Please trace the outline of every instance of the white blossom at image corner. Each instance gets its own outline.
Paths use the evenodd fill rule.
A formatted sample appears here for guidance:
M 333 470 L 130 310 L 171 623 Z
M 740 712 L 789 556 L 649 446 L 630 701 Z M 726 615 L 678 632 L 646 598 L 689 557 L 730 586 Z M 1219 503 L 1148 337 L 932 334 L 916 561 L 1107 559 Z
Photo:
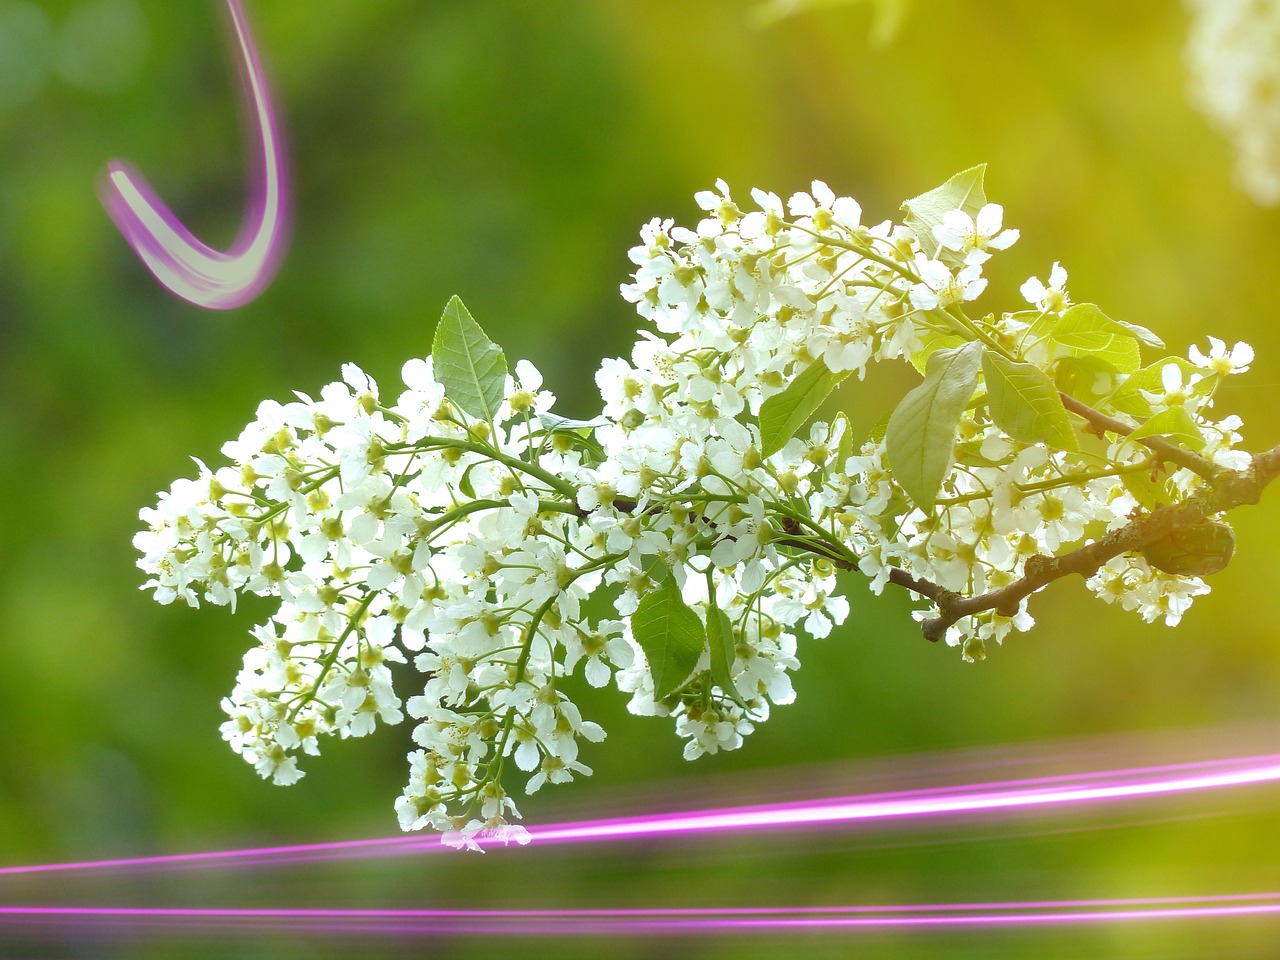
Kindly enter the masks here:
M 1193 18 L 1186 50 L 1191 99 L 1231 142 L 1236 154 L 1235 176 L 1242 189 L 1260 205 L 1273 206 L 1280 203 L 1280 0 L 1185 0 Z

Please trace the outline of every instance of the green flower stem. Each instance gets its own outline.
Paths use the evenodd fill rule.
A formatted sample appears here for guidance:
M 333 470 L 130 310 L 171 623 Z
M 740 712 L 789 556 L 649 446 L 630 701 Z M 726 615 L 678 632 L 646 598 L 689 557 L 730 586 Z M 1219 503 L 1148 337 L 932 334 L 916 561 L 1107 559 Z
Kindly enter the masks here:
M 862 245 L 807 229 L 794 224 L 788 223 L 789 228 L 804 233 L 826 244 L 856 253 L 865 259 L 879 264 L 891 270 L 906 279 L 914 283 L 921 282 L 920 278 L 903 263 L 884 256 L 877 253 L 868 246 Z
M 563 588 L 546 600 L 537 610 L 524 630 L 520 645 L 522 649 L 515 665 L 514 685 L 522 680 L 531 655 L 533 643 L 542 620 L 556 602 Z M 510 737 L 515 718 L 515 711 L 509 710 L 504 717 L 502 728 L 496 741 L 493 768 L 487 775 L 484 782 L 500 780 L 505 759 L 505 749 Z M 576 570 L 566 587 L 584 575 L 622 559 L 626 554 L 611 554 L 603 557 Z
M 1190 470 L 1212 485 L 1223 470 L 1211 461 L 1187 449 L 1158 436 L 1140 438 L 1136 441 L 1151 450 L 1162 460 L 1171 462 Z M 1101 412 L 1064 393 L 1060 393 L 1063 405 L 1069 412 L 1074 413 L 1086 420 L 1097 433 L 1109 432 L 1125 438 L 1137 429 Z
M 969 318 L 962 308 L 954 303 L 946 308 L 944 312 L 960 325 L 961 329 L 967 331 L 991 350 L 1011 360 L 1017 360 L 1010 352 L 993 339 L 983 330 L 978 322 Z
M 1011 486 L 1021 494 L 1034 494 L 1094 480 L 1150 471 L 1157 461 L 1153 459 L 1121 467 L 1076 474 L 1064 474 L 1057 478 L 1026 484 L 1015 483 Z M 995 491 L 987 491 L 938 500 L 936 506 L 950 507 L 991 498 Z
M 321 669 L 316 679 L 311 693 L 302 696 L 289 712 L 288 718 L 291 722 L 302 707 L 314 700 L 321 685 L 334 665 L 344 642 L 357 627 L 359 621 L 368 609 L 378 591 L 369 594 L 362 600 L 357 609 L 349 618 L 346 626 L 340 636 L 335 640 L 331 649 L 321 662 Z
M 437 516 L 431 516 L 432 534 L 438 529 L 443 529 L 455 522 L 477 512 L 490 509 L 510 508 L 511 504 L 505 500 L 486 499 L 470 501 Z M 539 499 L 539 512 L 552 512 L 576 515 L 579 511 L 575 504 L 558 501 Z
M 423 451 L 450 448 L 479 454 L 516 471 L 522 472 L 541 481 L 570 500 L 576 500 L 577 491 L 574 485 L 534 464 L 527 462 L 498 450 L 492 446 L 465 440 L 437 437 L 430 437 L 425 440 L 412 444 L 388 444 L 386 449 L 392 452 Z
M 339 469 L 335 467 L 327 470 L 313 481 L 298 488 L 297 493 L 305 494 L 312 492 L 331 480 L 339 476 Z M 268 510 L 262 514 L 247 519 L 260 525 L 273 518 L 291 506 L 291 501 L 278 501 Z

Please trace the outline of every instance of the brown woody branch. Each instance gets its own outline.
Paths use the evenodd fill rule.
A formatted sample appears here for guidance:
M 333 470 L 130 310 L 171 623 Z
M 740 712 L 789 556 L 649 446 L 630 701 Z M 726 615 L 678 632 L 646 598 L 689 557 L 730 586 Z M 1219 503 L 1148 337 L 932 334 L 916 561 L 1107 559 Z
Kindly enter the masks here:
M 1160 507 L 1091 543 L 1057 557 L 1037 555 L 1027 560 L 1022 578 L 1002 588 L 968 597 L 898 568 L 891 569 L 889 581 L 934 602 L 939 615 L 921 622 L 922 635 L 932 643 L 942 639 L 949 627 L 964 618 L 990 609 L 1009 617 L 1015 616 L 1023 600 L 1056 580 L 1076 573 L 1086 580 L 1114 557 L 1137 550 L 1176 531 L 1237 507 L 1258 503 L 1263 490 L 1280 476 L 1280 445 L 1255 456 L 1249 468 L 1240 472 L 1224 469 L 1203 457 L 1159 437 L 1138 438 L 1157 458 L 1190 469 L 1208 482 L 1207 487 L 1179 504 Z M 784 517 L 776 544 L 821 555 L 841 569 L 857 570 L 857 557 L 840 554 L 805 536 L 805 531 L 794 521 Z M 1063 406 L 1084 418 L 1098 432 L 1127 436 L 1137 429 L 1063 394 Z M 623 512 L 633 513 L 639 506 L 634 500 L 616 498 L 613 505 Z
M 1033 556 L 1025 564 L 1023 577 L 1010 585 L 969 598 L 895 568 L 889 581 L 935 602 L 940 614 L 921 623 L 922 634 L 932 643 L 944 638 L 948 628 L 963 618 L 990 609 L 1004 616 L 1015 616 L 1023 600 L 1054 581 L 1073 573 L 1087 579 L 1114 557 L 1137 550 L 1173 532 L 1239 506 L 1258 503 L 1263 490 L 1280 475 L 1280 444 L 1254 458 L 1249 469 L 1239 472 L 1218 469 L 1207 460 L 1203 462 L 1213 469 L 1210 486 L 1181 503 L 1162 507 L 1093 542 L 1057 557 Z M 1161 451 L 1146 444 L 1162 456 Z
M 1211 461 L 1193 452 L 1157 436 L 1140 438 L 1136 441 L 1154 452 L 1160 460 L 1173 463 L 1186 468 L 1212 483 L 1221 469 Z M 1081 416 L 1099 436 L 1108 432 L 1123 437 L 1129 436 L 1136 428 L 1091 407 L 1065 393 L 1060 393 L 1059 397 L 1067 410 Z

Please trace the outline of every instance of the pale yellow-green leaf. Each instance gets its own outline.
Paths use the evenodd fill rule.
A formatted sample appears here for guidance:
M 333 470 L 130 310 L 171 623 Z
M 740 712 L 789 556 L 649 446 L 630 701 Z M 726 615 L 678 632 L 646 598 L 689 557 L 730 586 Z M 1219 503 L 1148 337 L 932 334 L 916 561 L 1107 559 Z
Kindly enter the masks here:
M 886 451 L 893 476 L 916 504 L 927 511 L 935 503 L 940 486 L 951 466 L 958 420 L 971 398 L 977 383 L 982 351 L 981 345 L 975 342 L 958 348 L 938 351 L 931 356 L 924 382 L 908 393 L 890 416 L 885 435 Z
M 1056 387 L 1045 373 L 1032 364 L 1014 361 L 992 351 L 985 351 L 982 362 L 987 392 L 988 408 L 995 423 L 1009 436 L 1024 443 L 1046 443 L 1057 449 L 1072 451 L 1078 450 L 1078 441 Z
M 507 364 L 503 351 L 488 338 L 458 297 L 454 296 L 447 304 L 435 332 L 432 351 L 434 376 L 444 388 L 446 396 L 468 415 L 493 422 L 504 399 Z

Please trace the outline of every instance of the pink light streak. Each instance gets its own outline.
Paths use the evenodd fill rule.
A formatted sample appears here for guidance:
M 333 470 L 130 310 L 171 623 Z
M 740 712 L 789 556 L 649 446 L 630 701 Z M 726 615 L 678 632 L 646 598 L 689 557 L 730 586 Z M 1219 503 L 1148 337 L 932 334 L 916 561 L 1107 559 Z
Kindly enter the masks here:
M 196 238 L 158 196 L 141 174 L 122 160 L 109 162 L 102 198 L 105 207 L 132 248 L 161 283 L 176 295 L 208 309 L 231 309 L 248 303 L 262 292 L 274 276 L 282 258 L 288 230 L 288 189 L 284 166 L 284 150 L 266 82 L 239 0 L 226 0 L 238 43 L 245 93 L 255 123 L 249 123 L 252 163 L 245 219 L 235 242 L 227 252 L 216 251 Z
M 613 842 L 662 837 L 822 827 L 935 817 L 1050 810 L 1280 782 L 1280 753 L 1238 758 L 945 787 L 826 800 L 791 802 L 534 826 L 529 831 L 534 845 L 580 842 Z M 442 849 L 435 837 L 410 836 L 131 858 L 2 867 L 0 877 L 71 871 L 124 870 L 290 863 L 430 853 Z M 488 847 L 497 841 L 481 840 Z
M 1280 781 L 1280 754 L 1258 757 L 1029 780 L 871 797 L 714 810 L 547 826 L 529 830 L 535 842 L 599 841 L 685 834 L 776 828 L 791 828 L 892 819 L 1017 810 L 1134 799 Z
M 1177 921 L 1280 916 L 1280 893 L 1217 896 L 956 904 L 651 909 L 510 909 L 488 910 L 440 909 L 194 908 L 57 906 L 0 906 L 0 923 L 21 925 L 70 924 L 119 925 L 150 927 L 198 926 L 202 929 L 284 929 L 303 934 L 327 934 L 335 932 L 411 935 L 652 935 L 742 932 L 822 932 L 935 927 L 1020 928 L 1142 921 Z

